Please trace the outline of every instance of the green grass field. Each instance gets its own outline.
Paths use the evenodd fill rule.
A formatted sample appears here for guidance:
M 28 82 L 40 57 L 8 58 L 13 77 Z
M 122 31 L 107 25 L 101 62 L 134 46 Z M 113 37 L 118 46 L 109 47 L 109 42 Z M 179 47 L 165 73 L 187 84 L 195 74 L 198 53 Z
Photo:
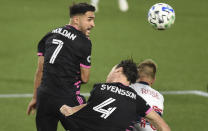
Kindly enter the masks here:
M 121 60 L 132 57 L 135 61 L 139 61 L 150 58 L 156 61 L 159 67 L 157 76 L 157 80 L 154 87 L 160 91 L 189 90 L 196 90 L 207 91 L 208 83 L 208 58 L 208 36 L 208 13 L 207 9 L 208 1 L 204 0 L 193 1 L 187 0 L 180 1 L 164 0 L 128 0 L 130 9 L 125 13 L 120 12 L 118 7 L 117 0 L 101 0 L 99 6 L 99 11 L 96 15 L 96 25 L 91 34 L 91 39 L 93 44 L 92 57 L 92 66 L 90 82 L 82 87 L 82 92 L 88 92 L 91 90 L 93 83 L 100 82 L 104 82 L 106 77 L 112 66 Z M 15 0 L 1 0 L 0 5 L 0 65 L 0 94 L 32 93 L 33 89 L 33 78 L 37 63 L 36 49 L 38 41 L 51 29 L 67 24 L 69 20 L 68 15 L 68 7 L 72 2 L 72 0 Z M 207 112 L 208 108 L 208 98 L 194 95 L 165 95 L 165 105 L 164 118 L 171 127 L 173 131 L 207 131 L 208 116 Z M 35 127 L 34 116 L 27 116 L 25 112 L 30 98 L 0 98 L 0 131 L 35 131 Z M 159 2 L 164 2 L 169 4 L 175 9 L 176 15 L 176 19 L 175 23 L 171 29 L 164 31 L 158 31 L 153 29 L 147 22 L 147 12 L 152 5 Z M 59 126 L 59 130 L 63 131 L 62 127 Z M 82 0 L 76 0 L 77 3 Z

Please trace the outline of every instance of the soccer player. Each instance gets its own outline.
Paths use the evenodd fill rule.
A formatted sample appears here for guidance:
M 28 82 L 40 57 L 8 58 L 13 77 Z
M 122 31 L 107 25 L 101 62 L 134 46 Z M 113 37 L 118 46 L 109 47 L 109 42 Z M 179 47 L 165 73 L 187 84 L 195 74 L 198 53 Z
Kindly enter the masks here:
M 152 88 L 151 87 L 154 82 L 156 78 L 156 74 L 157 68 L 156 64 L 153 60 L 149 59 L 145 60 L 138 65 L 138 72 L 139 78 L 135 84 L 130 85 L 137 93 L 140 96 L 153 108 L 155 112 L 156 112 L 161 116 L 162 116 L 164 107 L 164 99 L 162 94 L 161 94 L 156 90 Z M 142 117 L 138 117 L 138 121 L 137 122 L 134 126 L 134 131 L 156 131 L 156 129 L 149 121 Z
M 87 103 L 79 106 L 71 107 L 64 105 L 59 110 L 68 118 L 70 127 L 70 131 L 129 131 L 126 129 L 131 122 L 131 121 L 136 120 L 137 116 L 144 116 L 150 120 L 156 127 L 162 131 L 170 131 L 170 128 L 168 126 L 160 116 L 152 110 L 152 108 L 147 104 L 145 100 L 138 96 L 134 89 L 130 88 L 129 84 L 135 82 L 138 76 L 137 68 L 135 63 L 131 60 L 124 60 L 126 61 L 121 61 L 118 65 L 114 66 L 108 76 L 106 82 L 108 83 L 100 83 L 94 85 L 94 89 L 91 91 L 91 95 Z
M 128 4 L 127 0 L 118 0 L 119 9 L 123 12 L 129 11 L 128 10 L 129 6 L 128 8 Z M 98 9 L 98 6 L 99 0 L 91 0 L 91 3 L 94 7 L 95 5 L 96 11 L 97 13 Z
M 86 83 L 89 79 L 91 62 L 90 63 L 91 51 L 91 41 L 89 40 L 90 30 L 96 25 L 94 24 L 95 14 L 94 16 L 95 7 L 86 3 L 80 3 L 70 6 L 70 21 L 67 25 L 54 29 L 44 36 L 40 41 L 38 45 L 38 65 L 35 77 L 34 84 L 34 90 L 33 97 L 31 101 L 28 106 L 27 113 L 29 115 L 33 109 L 37 108 L 36 119 L 36 126 L 38 131 L 56 131 L 58 121 L 62 121 L 61 122 L 65 129 L 67 129 L 67 125 L 65 123 L 65 117 L 59 112 L 59 108 L 64 104 L 66 104 L 70 106 L 74 106 L 85 103 L 84 97 L 80 95 L 80 87 L 82 83 Z

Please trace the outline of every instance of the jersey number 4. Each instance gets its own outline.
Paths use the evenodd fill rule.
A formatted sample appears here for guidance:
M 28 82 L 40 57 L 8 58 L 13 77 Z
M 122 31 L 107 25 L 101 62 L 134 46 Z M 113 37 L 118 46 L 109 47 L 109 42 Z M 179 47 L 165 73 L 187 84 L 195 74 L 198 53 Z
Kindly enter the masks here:
M 111 115 L 111 112 L 112 114 L 114 110 L 115 111 L 117 107 L 111 107 L 107 109 L 104 109 L 102 108 L 110 104 L 116 100 L 117 99 L 111 98 L 108 99 L 104 101 L 98 105 L 94 107 L 93 106 L 93 110 L 97 111 L 98 112 L 102 113 L 101 118 L 107 119 L 106 118 Z
M 53 64 L 58 54 L 62 48 L 64 43 L 63 42 L 63 41 L 55 39 L 53 39 L 52 42 L 52 44 L 54 44 L 58 45 L 54 52 L 53 53 L 50 59 L 49 63 Z

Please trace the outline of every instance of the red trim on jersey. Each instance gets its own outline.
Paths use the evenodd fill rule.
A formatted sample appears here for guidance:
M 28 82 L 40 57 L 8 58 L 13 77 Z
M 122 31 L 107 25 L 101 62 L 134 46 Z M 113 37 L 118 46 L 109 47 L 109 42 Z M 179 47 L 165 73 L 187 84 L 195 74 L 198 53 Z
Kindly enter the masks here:
M 153 109 L 153 108 L 149 108 L 145 113 L 147 116 Z
M 43 53 L 39 52 L 36 54 L 39 56 L 43 56 Z
M 87 68 L 88 69 L 92 67 L 90 66 L 88 66 L 80 63 L 80 67 Z

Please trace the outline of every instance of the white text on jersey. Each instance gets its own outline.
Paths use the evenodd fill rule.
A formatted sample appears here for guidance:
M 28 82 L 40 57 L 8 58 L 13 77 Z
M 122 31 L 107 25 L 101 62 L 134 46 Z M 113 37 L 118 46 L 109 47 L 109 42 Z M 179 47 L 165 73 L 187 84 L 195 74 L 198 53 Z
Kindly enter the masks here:
M 101 90 L 108 90 L 114 93 L 121 94 L 119 95 L 124 95 L 133 99 L 136 99 L 136 94 L 132 92 L 118 88 L 117 86 L 113 86 L 102 84 L 102 86 Z
M 159 99 L 159 96 L 157 92 L 146 89 L 145 88 L 141 88 L 142 95 L 143 94 L 147 94 L 151 95 L 151 96 L 156 98 Z
M 54 30 L 53 29 L 52 33 L 57 33 L 62 35 L 72 40 L 74 40 L 77 36 L 76 35 L 71 33 L 72 32 L 68 32 L 68 30 L 64 30 L 63 28 L 58 28 Z

